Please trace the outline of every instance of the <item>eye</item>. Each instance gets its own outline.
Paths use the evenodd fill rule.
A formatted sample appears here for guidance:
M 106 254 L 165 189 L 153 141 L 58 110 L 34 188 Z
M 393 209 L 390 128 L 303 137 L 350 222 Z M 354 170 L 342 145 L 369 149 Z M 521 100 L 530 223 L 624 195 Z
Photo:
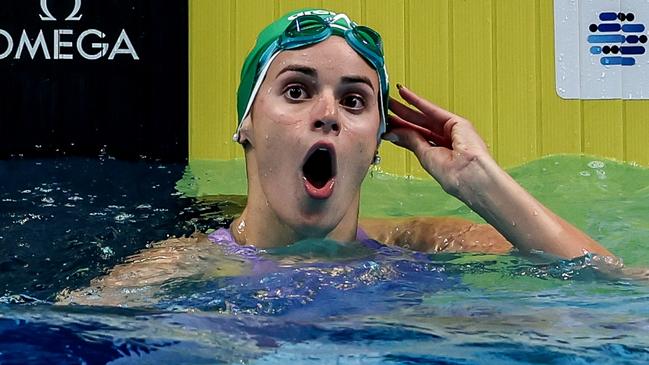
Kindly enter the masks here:
M 292 101 L 304 100 L 309 98 L 309 96 L 305 88 L 300 85 L 290 85 L 285 89 L 284 94 L 286 98 Z
M 355 94 L 351 94 L 344 97 L 341 101 L 341 105 L 346 108 L 350 109 L 354 111 L 358 111 L 362 110 L 365 106 L 365 102 L 364 98 L 360 96 Z

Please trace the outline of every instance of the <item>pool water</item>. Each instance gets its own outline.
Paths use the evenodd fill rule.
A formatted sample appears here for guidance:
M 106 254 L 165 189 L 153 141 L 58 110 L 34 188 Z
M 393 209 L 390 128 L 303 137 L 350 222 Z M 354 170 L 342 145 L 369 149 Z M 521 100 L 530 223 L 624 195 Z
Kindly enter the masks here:
M 238 275 L 202 275 L 167 281 L 156 287 L 148 306 L 102 307 L 52 305 L 58 291 L 86 287 L 90 280 L 155 241 L 199 231 L 206 232 L 226 225 L 245 205 L 242 162 L 193 162 L 188 167 L 147 161 L 127 162 L 108 158 L 88 159 L 65 157 L 49 160 L 0 160 L 0 364 L 46 363 L 79 364 L 121 363 L 380 364 L 642 364 L 649 363 L 649 285 L 646 281 L 602 275 L 587 257 L 566 261 L 532 260 L 517 255 L 425 254 L 389 247 L 369 248 L 361 244 L 313 240 L 282 249 L 255 253 L 263 269 L 248 270 L 254 263 L 237 256 L 222 257 L 244 268 Z M 649 234 L 649 169 L 586 156 L 551 156 L 508 171 L 543 202 L 621 256 L 629 267 L 649 267 L 646 238 Z M 367 216 L 448 215 L 480 220 L 458 201 L 445 195 L 432 181 L 400 178 L 374 171 L 364 184 L 362 213 Z

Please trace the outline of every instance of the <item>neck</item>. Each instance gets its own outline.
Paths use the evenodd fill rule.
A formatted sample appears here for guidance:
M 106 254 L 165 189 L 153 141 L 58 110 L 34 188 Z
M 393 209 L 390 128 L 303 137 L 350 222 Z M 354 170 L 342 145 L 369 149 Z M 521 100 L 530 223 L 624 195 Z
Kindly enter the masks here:
M 357 197 L 339 223 L 330 229 L 323 232 L 319 229 L 314 229 L 307 226 L 293 227 L 282 221 L 262 199 L 260 204 L 255 204 L 255 199 L 249 197 L 247 205 L 240 217 L 236 218 L 232 223 L 230 227 L 233 237 L 239 245 L 251 245 L 261 248 L 268 248 L 285 246 L 309 238 L 326 238 L 338 241 L 347 242 L 355 240 L 358 223 L 358 197 Z
M 291 222 L 281 218 L 271 206 L 260 184 L 256 158 L 249 147 L 246 151 L 246 162 L 248 182 L 248 197 L 246 207 L 240 217 L 234 220 L 230 227 L 233 237 L 239 245 L 253 245 L 260 248 L 280 247 L 294 243 L 298 241 L 310 238 L 326 238 L 344 242 L 355 241 L 358 222 L 360 191 L 357 192 L 352 200 L 347 206 L 344 214 L 339 221 L 331 223 L 332 227 L 316 227 L 313 218 L 304 220 L 305 223 L 300 224 L 299 216 Z M 320 214 L 326 215 L 330 214 L 339 215 L 339 211 L 324 211 Z M 323 210 L 332 209 L 323 207 Z

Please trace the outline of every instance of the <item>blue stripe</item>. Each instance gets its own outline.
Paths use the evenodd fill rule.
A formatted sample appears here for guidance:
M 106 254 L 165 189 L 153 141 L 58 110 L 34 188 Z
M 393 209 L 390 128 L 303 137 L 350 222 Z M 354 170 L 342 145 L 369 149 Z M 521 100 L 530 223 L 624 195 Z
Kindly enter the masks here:
M 620 47 L 621 54 L 644 54 L 645 52 L 645 48 L 641 46 L 622 46 L 624 47 Z
M 626 38 L 622 35 L 591 35 L 587 38 L 589 43 L 624 43 L 625 39 Z
M 598 25 L 598 30 L 601 32 L 619 32 L 622 27 L 620 24 L 616 23 L 604 23 Z
M 630 35 L 626 37 L 626 41 L 629 43 L 635 44 L 633 43 L 638 43 L 639 39 L 638 36 L 634 35 Z
M 595 55 L 596 54 L 600 54 L 602 50 L 603 49 L 599 46 L 592 46 L 590 49 L 591 54 Z
M 635 59 L 630 57 L 622 57 L 622 65 L 625 66 L 631 66 L 635 64 Z
M 626 24 L 622 26 L 622 30 L 625 32 L 642 32 L 645 30 L 645 26 L 642 24 Z
M 604 12 L 599 15 L 599 19 L 602 21 L 609 21 L 616 20 L 617 18 L 617 14 L 612 12 Z
M 631 66 L 635 64 L 635 59 L 630 57 L 602 57 L 600 63 L 601 61 L 601 64 L 606 66 L 610 65 L 614 65 Z

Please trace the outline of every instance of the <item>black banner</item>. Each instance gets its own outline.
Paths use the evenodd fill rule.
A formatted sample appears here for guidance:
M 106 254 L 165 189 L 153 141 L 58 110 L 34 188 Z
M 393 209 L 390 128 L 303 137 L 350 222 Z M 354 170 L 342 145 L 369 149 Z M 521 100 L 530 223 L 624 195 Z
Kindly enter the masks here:
M 0 159 L 12 156 L 43 156 L 64 154 L 97 155 L 102 151 L 114 157 L 130 159 L 145 157 L 173 161 L 186 160 L 188 151 L 188 3 L 182 0 L 4 0 L 0 6 Z

